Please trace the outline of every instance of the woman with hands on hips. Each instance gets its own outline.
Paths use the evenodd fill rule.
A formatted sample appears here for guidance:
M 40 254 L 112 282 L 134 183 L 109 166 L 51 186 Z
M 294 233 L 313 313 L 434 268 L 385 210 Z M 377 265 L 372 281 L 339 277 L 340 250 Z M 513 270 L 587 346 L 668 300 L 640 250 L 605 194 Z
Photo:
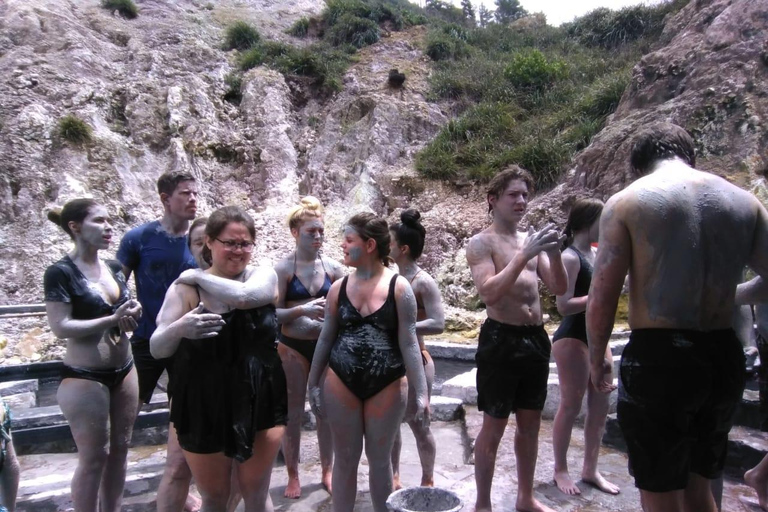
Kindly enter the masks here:
M 224 512 L 230 496 L 230 478 L 233 459 L 247 512 L 271 510 L 269 488 L 272 466 L 278 450 L 287 418 L 286 381 L 275 345 L 277 323 L 274 306 L 277 296 L 276 276 L 272 268 L 248 266 L 254 245 L 255 227 L 252 218 L 238 207 L 224 207 L 213 213 L 206 224 L 204 257 L 211 266 L 208 270 L 197 269 L 184 272 L 169 291 L 158 318 L 158 327 L 150 341 L 153 356 L 160 358 L 174 356 L 174 376 L 171 416 L 182 448 L 203 500 L 203 510 Z
M 130 297 L 120 263 L 101 260 L 98 255 L 99 250 L 108 248 L 112 237 L 112 227 L 107 209 L 92 199 L 77 199 L 67 202 L 61 210 L 49 212 L 48 218 L 62 228 L 75 243 L 75 249 L 45 270 L 44 289 L 47 316 L 52 332 L 67 343 L 62 380 L 57 392 L 57 401 L 70 427 L 78 452 L 78 465 L 72 480 L 71 495 L 77 512 L 118 512 L 121 506 L 126 473 L 128 449 L 138 406 L 138 382 L 127 333 L 136 328 L 141 314 L 141 305 Z
M 387 268 L 390 240 L 387 222 L 369 213 L 360 213 L 348 220 L 342 244 L 345 264 L 355 268 L 353 273 L 332 285 L 327 298 L 324 322 L 309 375 L 310 403 L 315 414 L 325 418 L 331 426 L 334 452 L 333 485 L 333 512 L 350 512 L 354 509 L 357 487 L 357 471 L 364 444 L 369 465 L 370 492 L 374 511 L 386 512 L 386 500 L 393 488 L 391 454 L 395 436 L 404 417 L 427 423 L 429 413 L 425 374 L 416 334 L 417 301 L 407 280 Z M 410 410 L 406 411 L 408 385 L 414 387 L 416 395 Z M 321 396 L 321 376 L 327 364 L 329 367 Z

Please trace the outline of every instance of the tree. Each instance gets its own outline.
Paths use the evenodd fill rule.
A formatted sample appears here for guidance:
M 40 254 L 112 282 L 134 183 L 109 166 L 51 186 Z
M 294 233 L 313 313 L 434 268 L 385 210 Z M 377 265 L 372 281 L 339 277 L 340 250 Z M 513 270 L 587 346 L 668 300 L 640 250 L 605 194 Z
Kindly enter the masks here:
M 496 0 L 495 3 L 497 7 L 495 14 L 496 21 L 501 24 L 508 24 L 516 20 L 528 15 L 528 13 L 520 4 L 519 0 Z
M 470 25 L 475 25 L 475 11 L 472 5 L 471 0 L 461 0 L 461 6 L 465 20 Z
M 491 11 L 481 4 L 478 11 L 479 19 L 479 25 L 484 28 L 488 26 L 492 22 L 494 15 L 493 11 Z

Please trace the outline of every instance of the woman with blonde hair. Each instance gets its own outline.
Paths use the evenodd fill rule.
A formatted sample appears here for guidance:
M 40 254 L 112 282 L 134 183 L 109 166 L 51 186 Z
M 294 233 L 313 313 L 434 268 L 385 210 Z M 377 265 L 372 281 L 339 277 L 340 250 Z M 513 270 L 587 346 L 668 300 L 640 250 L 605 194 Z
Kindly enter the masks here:
M 57 401 L 70 427 L 78 452 L 78 465 L 72 479 L 71 494 L 75 510 L 79 512 L 118 512 L 121 507 L 126 474 L 128 448 L 138 407 L 138 380 L 131 349 L 126 333 L 135 329 L 141 314 L 141 305 L 130 297 L 120 262 L 100 260 L 98 252 L 109 247 L 112 236 L 110 217 L 105 207 L 91 199 L 75 199 L 65 204 L 62 210 L 49 212 L 48 218 L 62 228 L 75 243 L 74 249 L 45 270 L 44 291 L 48 322 L 54 334 L 67 342 L 62 380 L 57 392 Z
M 301 486 L 298 471 L 302 419 L 307 387 L 307 380 L 319 334 L 322 328 L 326 296 L 333 282 L 344 276 L 342 266 L 321 254 L 324 232 L 323 206 L 316 197 L 308 196 L 290 210 L 287 221 L 291 234 L 295 241 L 295 249 L 276 264 L 275 268 L 278 278 L 277 318 L 281 325 L 278 349 L 286 375 L 288 388 L 288 423 L 282 445 L 289 479 L 284 493 L 287 498 L 300 498 Z M 330 493 L 333 456 L 331 436 L 327 422 L 317 417 L 317 431 L 322 473 L 322 483 Z

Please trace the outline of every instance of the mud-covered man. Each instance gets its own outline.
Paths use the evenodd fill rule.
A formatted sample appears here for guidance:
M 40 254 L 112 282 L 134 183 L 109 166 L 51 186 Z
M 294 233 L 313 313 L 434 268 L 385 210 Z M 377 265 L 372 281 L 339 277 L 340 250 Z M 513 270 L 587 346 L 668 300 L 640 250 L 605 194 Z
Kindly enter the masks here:
M 467 250 L 467 258 L 476 287 L 487 308 L 488 317 L 481 329 L 476 359 L 477 369 L 478 408 L 484 412 L 482 427 L 475 444 L 475 476 L 477 487 L 476 512 L 491 511 L 491 490 L 497 451 L 511 412 L 516 416 L 515 450 L 518 484 L 516 511 L 552 511 L 533 496 L 533 482 L 538 450 L 538 438 L 542 408 L 545 404 L 551 347 L 549 338 L 543 327 L 538 282 L 539 277 L 553 294 L 563 294 L 567 287 L 567 278 L 559 250 L 563 237 L 551 224 L 536 232 L 522 233 L 518 229 L 533 190 L 533 178 L 521 167 L 513 166 L 501 172 L 490 182 L 487 197 L 493 224 L 470 240 Z
M 661 122 L 644 129 L 633 141 L 630 164 L 642 177 L 607 201 L 601 220 L 598 253 L 587 310 L 592 383 L 606 391 L 611 388 L 610 363 L 604 356 L 625 274 L 629 271 L 629 315 L 632 334 L 621 361 L 618 418 L 628 446 L 629 462 L 645 511 L 716 511 L 709 483 L 722 473 L 728 434 L 744 385 L 744 356 L 741 345 L 732 328 L 735 292 L 746 264 L 762 276 L 768 274 L 768 214 L 755 197 L 715 175 L 695 170 L 694 144 L 689 134 L 678 126 Z

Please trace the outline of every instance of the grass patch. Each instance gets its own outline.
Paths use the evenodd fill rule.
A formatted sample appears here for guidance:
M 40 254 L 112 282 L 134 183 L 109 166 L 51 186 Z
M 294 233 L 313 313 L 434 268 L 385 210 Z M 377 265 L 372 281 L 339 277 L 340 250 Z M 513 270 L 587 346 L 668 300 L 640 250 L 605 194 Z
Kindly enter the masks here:
M 242 99 L 242 76 L 238 73 L 229 73 L 224 77 L 224 81 L 228 88 L 223 97 L 224 100 L 236 105 L 239 105 Z
M 296 37 L 303 38 L 307 36 L 309 31 L 310 24 L 310 20 L 306 17 L 302 17 L 293 24 L 287 31 L 287 33 Z
M 119 12 L 121 16 L 129 19 L 133 19 L 137 17 L 139 13 L 138 9 L 133 0 L 102 0 L 101 5 L 103 8 Z
M 357 48 L 361 48 L 377 42 L 380 36 L 380 31 L 378 23 L 373 20 L 357 16 L 348 13 L 341 16 L 326 33 L 326 40 L 330 42 L 333 46 L 342 46 L 348 44 Z
M 244 21 L 237 21 L 231 25 L 226 29 L 225 36 L 224 49 L 229 51 L 233 49 L 243 51 L 250 49 L 260 42 L 260 36 L 257 30 L 250 24 Z
M 58 132 L 60 137 L 65 140 L 74 144 L 82 144 L 90 141 L 92 136 L 92 129 L 86 122 L 75 116 L 70 114 L 60 119 L 58 125 Z
M 575 153 L 585 148 L 604 126 L 608 116 L 615 111 L 631 77 L 630 69 L 660 36 L 665 16 L 681 8 L 688 0 L 675 0 L 661 5 L 632 7 L 615 11 L 600 9 L 561 27 L 514 24 L 472 28 L 448 22 L 432 22 L 423 51 L 433 60 L 429 96 L 432 101 L 449 100 L 460 116 L 448 124 L 416 157 L 416 168 L 424 176 L 437 179 L 462 180 L 486 180 L 511 163 L 519 164 L 533 172 L 538 188 L 550 187 L 568 166 Z

